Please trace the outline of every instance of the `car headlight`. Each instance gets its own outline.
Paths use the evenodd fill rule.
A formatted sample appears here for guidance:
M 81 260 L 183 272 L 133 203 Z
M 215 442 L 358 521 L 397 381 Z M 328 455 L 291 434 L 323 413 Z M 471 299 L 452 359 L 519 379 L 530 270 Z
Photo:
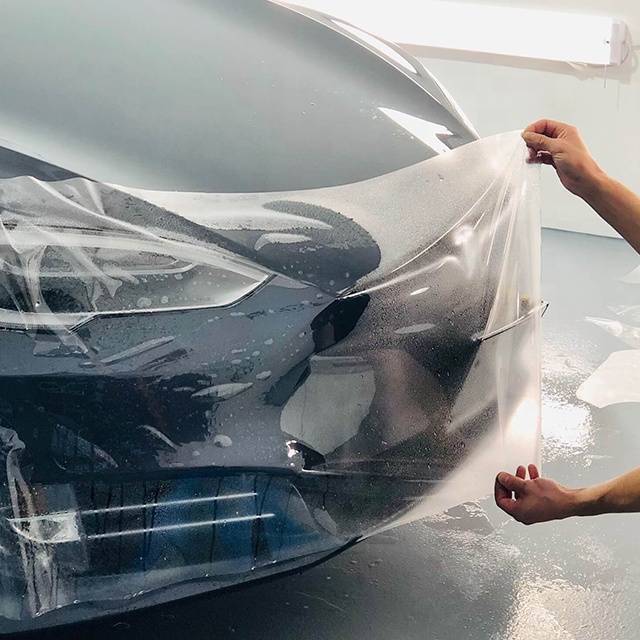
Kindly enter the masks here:
M 99 201 L 89 202 L 70 198 L 79 192 L 66 182 L 44 184 L 32 178 L 11 180 L 11 189 L 0 189 L 0 326 L 20 328 L 73 326 L 96 315 L 142 313 L 164 310 L 228 306 L 247 296 L 271 276 L 268 272 L 216 247 L 199 245 L 161 237 L 154 233 L 105 215 Z M 91 182 L 76 178 L 76 182 Z

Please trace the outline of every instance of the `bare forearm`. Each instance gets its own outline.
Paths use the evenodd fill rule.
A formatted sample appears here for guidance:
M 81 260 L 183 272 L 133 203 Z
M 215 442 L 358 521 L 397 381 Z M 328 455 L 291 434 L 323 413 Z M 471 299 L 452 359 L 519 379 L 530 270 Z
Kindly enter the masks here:
M 585 516 L 609 513 L 640 512 L 640 467 L 630 472 L 605 483 L 591 487 L 577 490 L 573 492 L 574 506 L 571 515 Z
M 585 201 L 631 245 L 640 254 L 640 197 L 621 183 L 603 174 L 594 180 L 594 188 L 584 195 Z

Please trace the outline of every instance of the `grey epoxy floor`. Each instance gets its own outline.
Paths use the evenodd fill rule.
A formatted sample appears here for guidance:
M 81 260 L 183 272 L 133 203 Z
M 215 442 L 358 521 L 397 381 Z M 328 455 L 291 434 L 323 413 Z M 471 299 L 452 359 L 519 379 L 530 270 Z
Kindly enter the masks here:
M 253 639 L 480 640 L 635 640 L 640 634 L 640 515 L 611 516 L 524 527 L 505 518 L 489 500 L 452 511 L 447 518 L 420 522 L 380 535 L 301 575 L 249 587 L 238 592 L 196 598 L 118 618 L 40 634 L 41 638 L 179 639 L 230 638 Z M 617 280 L 640 264 L 640 258 L 621 241 L 545 230 L 543 245 L 543 294 L 551 306 L 544 320 L 543 387 L 544 473 L 570 486 L 597 482 L 640 464 L 640 407 L 636 404 L 620 404 L 599 410 L 576 399 L 576 389 L 612 352 L 631 348 L 584 318 L 590 316 L 640 323 L 640 284 L 624 284 Z M 624 318 L 617 315 L 625 307 Z

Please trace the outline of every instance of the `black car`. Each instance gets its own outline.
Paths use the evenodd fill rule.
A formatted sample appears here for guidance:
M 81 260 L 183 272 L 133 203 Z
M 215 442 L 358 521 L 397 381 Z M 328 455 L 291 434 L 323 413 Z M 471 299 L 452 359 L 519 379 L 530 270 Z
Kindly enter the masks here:
M 143 606 L 261 578 L 318 562 L 377 531 L 484 493 L 482 469 L 516 454 L 533 457 L 538 445 L 538 304 L 535 218 L 528 213 L 528 179 L 519 146 L 509 136 L 482 142 L 438 83 L 411 56 L 331 17 L 256 0 L 83 3 L 40 1 L 3 6 L 0 88 L 0 410 L 0 632 L 47 626 Z

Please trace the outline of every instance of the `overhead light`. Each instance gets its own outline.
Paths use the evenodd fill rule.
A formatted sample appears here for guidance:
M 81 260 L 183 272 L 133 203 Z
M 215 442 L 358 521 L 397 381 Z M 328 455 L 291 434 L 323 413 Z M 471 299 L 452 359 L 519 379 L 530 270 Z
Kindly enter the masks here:
M 352 23 L 369 32 L 393 42 L 446 49 L 596 65 L 620 65 L 629 53 L 628 31 L 625 23 L 612 17 L 500 6 L 490 6 L 464 2 L 451 2 L 443 0 L 395 0 L 391 2 L 371 2 L 367 0 L 297 0 L 294 5 L 323 12 Z

